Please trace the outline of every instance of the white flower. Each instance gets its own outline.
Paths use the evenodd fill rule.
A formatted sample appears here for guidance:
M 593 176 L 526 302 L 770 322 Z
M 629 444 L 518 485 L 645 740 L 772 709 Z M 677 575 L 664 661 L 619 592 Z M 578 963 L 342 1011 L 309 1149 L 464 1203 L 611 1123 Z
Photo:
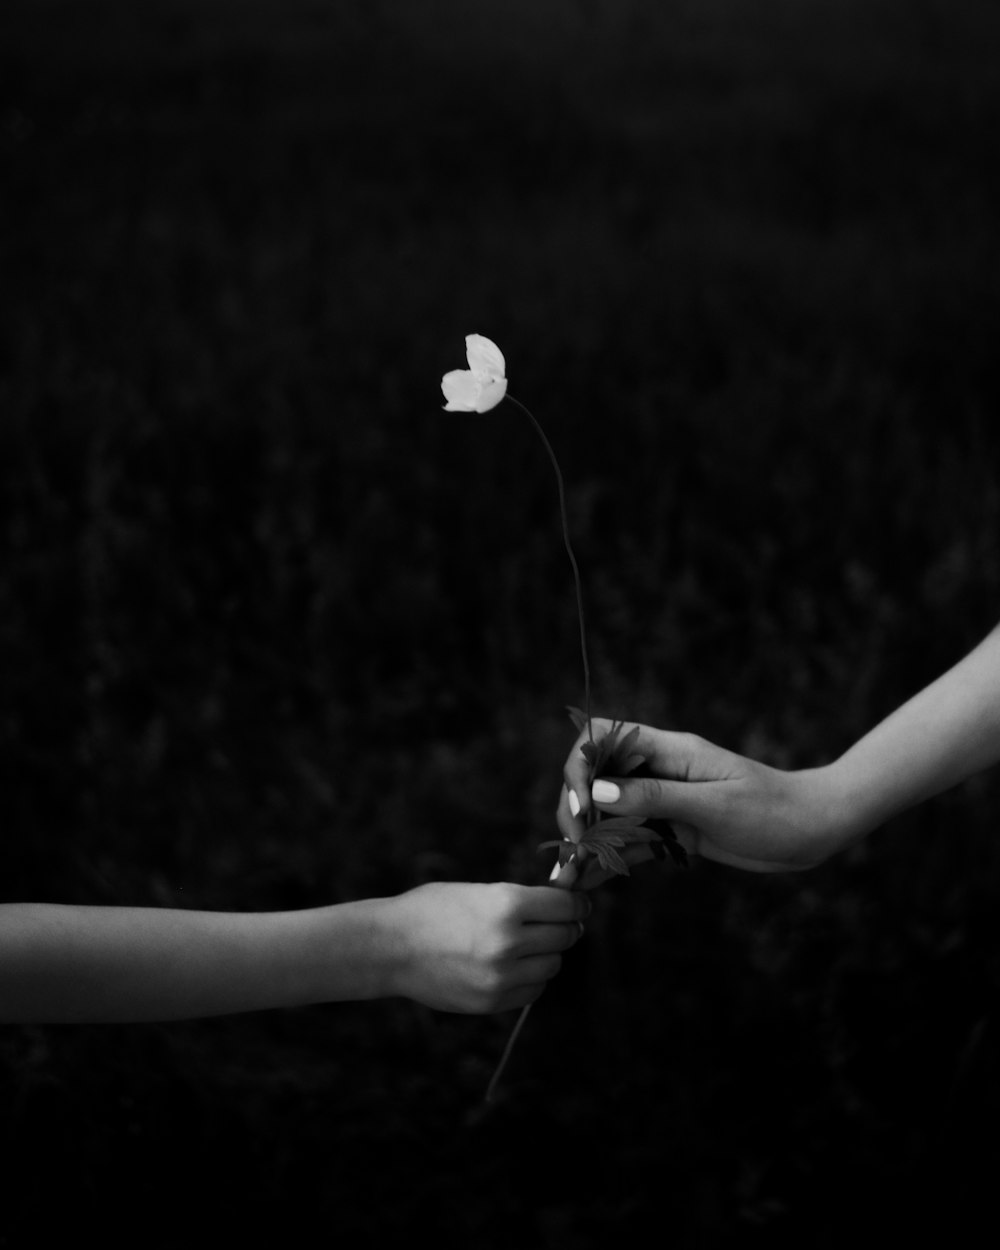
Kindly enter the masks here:
M 507 388 L 504 357 L 495 343 L 481 335 L 472 334 L 465 337 L 469 370 L 453 370 L 443 376 L 441 386 L 446 399 L 445 410 L 484 413 L 492 409 L 504 398 Z

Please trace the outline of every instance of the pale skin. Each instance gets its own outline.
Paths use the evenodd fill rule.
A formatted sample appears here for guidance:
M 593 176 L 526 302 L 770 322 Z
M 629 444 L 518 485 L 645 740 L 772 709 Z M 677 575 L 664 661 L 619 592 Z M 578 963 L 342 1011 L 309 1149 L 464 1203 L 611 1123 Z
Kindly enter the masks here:
M 536 1000 L 559 970 L 562 954 L 578 941 L 591 905 L 583 895 L 560 889 L 509 884 L 433 883 L 396 896 L 283 912 L 249 913 L 25 903 L 0 904 L 0 1022 L 64 1023 L 168 1021 L 331 1002 L 405 998 L 446 1012 L 481 1013 L 511 1010 Z
M 599 812 L 667 819 L 689 853 L 749 871 L 769 872 L 806 869 L 818 865 L 903 812 L 1000 761 L 1000 625 L 969 654 L 891 714 L 829 765 L 798 770 L 779 770 L 723 749 L 694 735 L 641 726 L 637 749 L 647 756 L 651 777 L 598 779 L 588 791 L 586 763 L 579 749 L 587 734 L 581 734 L 567 759 L 557 821 L 564 838 L 579 832 L 591 803 Z M 651 857 L 641 846 L 628 852 L 632 863 Z M 607 732 L 611 722 L 594 720 L 595 737 Z

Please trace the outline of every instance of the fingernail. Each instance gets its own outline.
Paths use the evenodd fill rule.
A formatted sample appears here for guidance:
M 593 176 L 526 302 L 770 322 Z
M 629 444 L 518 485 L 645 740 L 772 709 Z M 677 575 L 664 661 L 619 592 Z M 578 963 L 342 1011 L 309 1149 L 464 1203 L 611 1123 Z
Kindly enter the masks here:
M 550 880 L 554 882 L 558 888 L 572 889 L 576 882 L 578 875 L 578 870 L 574 860 L 570 859 L 566 864 L 562 865 L 557 864 L 554 869 Z
M 616 784 L 602 779 L 594 780 L 591 791 L 592 797 L 595 802 L 609 804 L 617 802 L 620 797 L 620 789 Z
M 579 815 L 581 808 L 579 798 L 574 790 L 570 790 L 568 794 L 568 804 L 571 814 L 574 818 Z

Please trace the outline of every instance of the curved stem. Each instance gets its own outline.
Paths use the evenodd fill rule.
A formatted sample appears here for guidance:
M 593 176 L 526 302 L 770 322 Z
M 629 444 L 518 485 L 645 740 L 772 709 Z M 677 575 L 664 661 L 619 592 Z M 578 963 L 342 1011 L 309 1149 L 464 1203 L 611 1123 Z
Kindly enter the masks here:
M 515 1043 L 524 1025 L 532 1004 L 528 1003 L 522 1009 L 487 1088 L 484 1098 L 485 1103 L 491 1102 Z M 572 890 L 577 883 L 579 872 L 579 865 L 585 856 L 585 849 L 577 848 L 567 861 L 550 881 L 551 885 L 557 888 Z
M 505 398 L 529 418 L 542 442 L 554 469 L 558 488 L 560 513 L 564 543 L 573 573 L 578 617 L 584 681 L 585 708 L 589 738 L 593 741 L 591 710 L 591 683 L 581 578 L 578 564 L 571 542 L 563 476 L 553 448 L 541 425 L 530 410 L 520 401 L 508 394 Z M 522 1009 L 485 1093 L 485 1103 L 491 1103 L 514 1046 L 525 1023 L 532 1004 L 528 1003 Z M 559 888 L 572 889 L 576 882 L 578 870 L 575 864 L 579 854 L 573 854 L 551 883 Z
M 516 1023 L 485 1093 L 485 1102 L 491 1102 L 514 1045 L 523 1027 L 531 1007 L 533 1003 L 528 1003 L 522 1008 Z
M 542 427 L 531 411 L 520 401 L 509 394 L 505 398 L 526 415 L 532 423 L 548 454 L 556 475 L 564 543 L 570 562 L 574 578 L 579 626 L 585 690 L 585 708 L 589 735 L 592 741 L 591 712 L 590 674 L 581 578 L 577 561 L 570 538 L 563 476 L 556 456 L 551 444 Z

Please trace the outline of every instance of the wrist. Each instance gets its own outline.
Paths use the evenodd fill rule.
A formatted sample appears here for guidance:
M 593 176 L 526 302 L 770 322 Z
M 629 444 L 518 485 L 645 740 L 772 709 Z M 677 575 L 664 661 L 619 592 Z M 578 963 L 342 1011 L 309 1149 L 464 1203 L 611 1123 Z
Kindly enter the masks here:
M 871 799 L 842 758 L 825 765 L 797 773 L 809 797 L 809 826 L 814 849 L 817 853 L 817 862 L 826 859 L 867 835 L 881 821 Z
M 298 954 L 295 974 L 299 979 L 296 995 L 301 1002 L 370 1001 L 395 994 L 396 969 L 401 960 L 399 939 L 392 909 L 393 899 L 370 898 L 326 906 L 297 914 L 294 924 L 305 923 L 295 943 Z
M 405 895 L 368 899 L 357 905 L 364 908 L 365 947 L 368 957 L 364 961 L 364 980 L 362 997 L 371 1000 L 408 996 L 406 991 L 408 973 L 412 960 L 412 944 L 404 900 Z

